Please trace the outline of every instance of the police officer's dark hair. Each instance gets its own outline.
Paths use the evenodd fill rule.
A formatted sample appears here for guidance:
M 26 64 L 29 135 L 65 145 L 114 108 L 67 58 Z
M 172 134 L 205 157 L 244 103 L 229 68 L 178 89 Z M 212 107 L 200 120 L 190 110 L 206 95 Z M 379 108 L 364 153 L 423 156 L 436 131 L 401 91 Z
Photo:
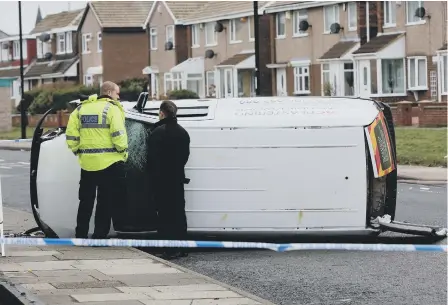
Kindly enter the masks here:
M 167 100 L 166 100 L 162 102 L 160 106 L 160 111 L 162 111 L 165 116 L 165 117 L 169 118 L 174 117 L 172 118 L 176 117 L 177 111 L 177 107 L 175 103 L 171 101 Z

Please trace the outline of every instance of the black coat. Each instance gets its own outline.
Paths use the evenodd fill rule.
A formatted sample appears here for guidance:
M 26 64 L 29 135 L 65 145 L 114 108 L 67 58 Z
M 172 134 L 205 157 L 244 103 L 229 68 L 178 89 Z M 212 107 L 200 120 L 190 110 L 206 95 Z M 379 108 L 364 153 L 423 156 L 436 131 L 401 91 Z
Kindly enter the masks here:
M 188 132 L 181 126 L 177 122 L 177 118 L 165 118 L 156 123 L 155 127 L 149 137 L 148 152 L 148 168 L 151 179 L 151 183 L 156 193 L 165 192 L 176 188 L 181 185 L 183 190 L 183 185 L 185 181 L 185 166 L 189 158 L 190 152 L 190 138 Z

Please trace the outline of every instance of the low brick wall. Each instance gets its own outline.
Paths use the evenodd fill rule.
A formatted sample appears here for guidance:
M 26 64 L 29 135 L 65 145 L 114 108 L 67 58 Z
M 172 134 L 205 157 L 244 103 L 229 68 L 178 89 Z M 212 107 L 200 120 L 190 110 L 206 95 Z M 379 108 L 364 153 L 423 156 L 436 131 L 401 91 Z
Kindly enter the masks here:
M 49 114 L 45 119 L 41 127 L 51 128 L 64 127 L 68 126 L 67 125 L 70 113 L 64 112 L 59 112 L 56 114 Z M 44 115 L 28 115 L 28 127 L 36 127 L 39 121 Z M 21 127 L 21 118 L 20 114 L 12 115 L 12 126 L 17 127 Z
M 447 102 L 421 102 L 417 104 L 405 101 L 403 102 L 399 102 L 391 105 L 392 114 L 394 119 L 394 124 L 398 126 L 406 126 L 429 127 L 447 127 Z

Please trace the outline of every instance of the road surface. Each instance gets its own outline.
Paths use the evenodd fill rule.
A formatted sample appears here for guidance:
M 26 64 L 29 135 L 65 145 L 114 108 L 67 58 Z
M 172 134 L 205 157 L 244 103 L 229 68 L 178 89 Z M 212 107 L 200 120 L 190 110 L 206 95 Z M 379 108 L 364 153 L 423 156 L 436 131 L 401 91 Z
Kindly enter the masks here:
M 447 255 L 442 253 L 352 252 L 318 251 L 279 253 L 268 251 L 197 251 L 184 258 L 175 261 L 175 263 L 247 291 L 280 305 L 352 305 L 356 304 L 369 305 L 419 305 L 423 304 L 434 305 L 445 305 L 447 297 Z M 399 184 L 397 219 L 402 221 L 447 226 L 447 188 L 404 184 Z M 0 151 L 0 173 L 2 177 L 2 187 L 4 202 L 8 206 L 30 211 L 29 194 L 29 152 Z M 375 242 L 399 243 L 421 243 L 423 240 L 417 240 L 397 234 L 388 234 Z

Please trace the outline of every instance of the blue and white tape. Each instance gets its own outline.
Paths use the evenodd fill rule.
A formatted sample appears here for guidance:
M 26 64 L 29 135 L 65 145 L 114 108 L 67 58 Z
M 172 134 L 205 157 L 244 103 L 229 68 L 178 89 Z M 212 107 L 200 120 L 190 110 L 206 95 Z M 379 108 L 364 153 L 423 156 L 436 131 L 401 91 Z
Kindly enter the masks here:
M 3 143 L 15 143 L 32 142 L 32 138 L 30 139 L 18 139 L 4 140 L 0 140 L 0 144 Z
M 13 245 L 52 246 L 75 246 L 94 247 L 98 246 L 103 247 L 152 247 L 156 248 L 163 247 L 194 248 L 224 248 L 228 249 L 232 248 L 247 249 L 267 249 L 279 252 L 303 250 L 327 250 L 350 251 L 382 251 L 405 252 L 447 252 L 447 245 L 419 245 L 397 244 L 349 244 L 327 243 L 295 243 L 285 244 L 269 243 L 247 242 L 231 242 L 209 241 L 190 241 L 168 240 L 149 240 L 117 239 L 64 239 L 42 238 L 0 238 L 0 244 Z

